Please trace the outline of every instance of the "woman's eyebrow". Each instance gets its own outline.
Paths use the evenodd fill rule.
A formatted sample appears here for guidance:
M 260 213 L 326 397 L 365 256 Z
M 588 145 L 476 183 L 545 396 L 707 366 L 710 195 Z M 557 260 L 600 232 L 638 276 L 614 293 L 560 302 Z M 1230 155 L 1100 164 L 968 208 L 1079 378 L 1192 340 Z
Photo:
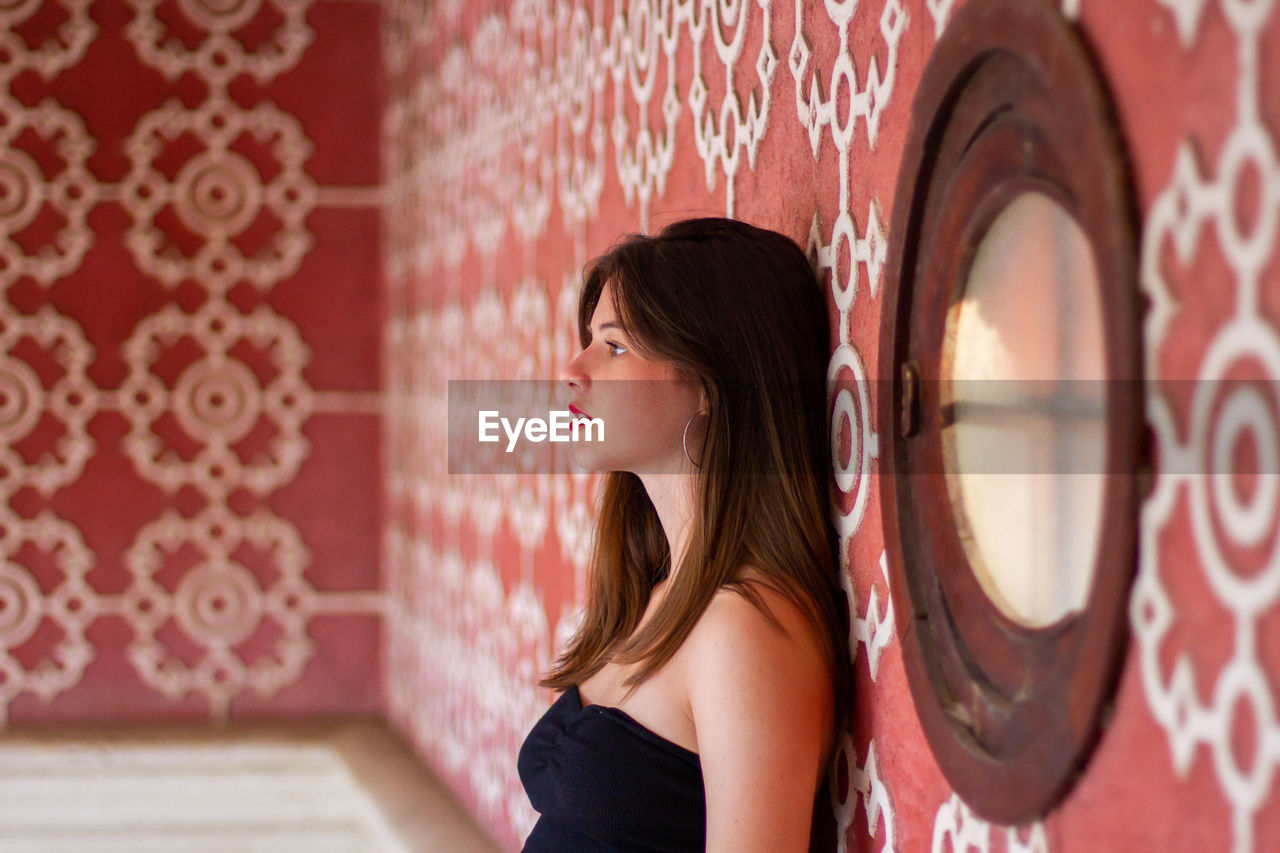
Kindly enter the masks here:
M 610 328 L 614 328 L 625 332 L 625 330 L 619 323 L 612 321 L 607 321 L 599 325 L 597 332 L 602 332 L 606 329 Z M 593 338 L 592 330 L 588 327 L 588 334 Z

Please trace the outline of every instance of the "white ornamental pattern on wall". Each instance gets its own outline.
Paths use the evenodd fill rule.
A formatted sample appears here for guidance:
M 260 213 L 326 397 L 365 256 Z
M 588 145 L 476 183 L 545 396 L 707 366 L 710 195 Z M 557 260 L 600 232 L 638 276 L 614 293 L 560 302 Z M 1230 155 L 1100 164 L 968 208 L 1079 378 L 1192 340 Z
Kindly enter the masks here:
M 98 195 L 98 188 L 85 164 L 95 147 L 79 117 L 47 99 L 34 108 L 25 108 L 7 97 L 0 100 L 0 140 L 4 153 L 0 161 L 0 290 L 6 289 L 21 277 L 30 276 L 45 287 L 78 268 L 94 239 L 85 220 Z M 65 223 L 50 242 L 29 254 L 13 238 L 28 227 L 46 205 L 58 213 Z M 33 155 L 41 152 L 24 150 L 21 146 L 25 131 L 33 131 L 45 150 L 61 160 L 64 166 L 53 174 L 45 173 Z
M 268 697 L 297 680 L 315 651 L 306 625 L 318 613 L 381 613 L 379 592 L 325 593 L 312 589 L 303 574 L 312 556 L 293 525 L 263 508 L 244 518 L 227 507 L 227 495 L 237 487 L 263 498 L 292 480 L 311 450 L 301 428 L 315 411 L 377 413 L 377 401 L 312 389 L 302 376 L 311 354 L 293 322 L 263 306 L 244 314 L 224 297 L 242 279 L 263 290 L 296 271 L 314 241 L 303 224 L 324 193 L 303 170 L 312 148 L 297 119 L 268 102 L 242 107 L 226 94 L 231 79 L 247 73 L 264 85 L 296 64 L 315 36 L 305 19 L 313 0 L 178 0 L 176 12 L 202 35 L 196 44 L 172 36 L 159 2 L 127 0 L 135 15 L 125 32 L 139 59 L 172 81 L 191 73 L 208 86 L 208 98 L 192 108 L 174 100 L 143 116 L 124 144 L 131 168 L 120 185 L 100 183 L 86 165 L 97 147 L 80 118 L 48 97 L 28 108 L 8 93 L 11 80 L 29 68 L 47 80 L 79 62 L 97 34 L 86 0 L 57 0 L 66 16 L 44 43 L 30 44 L 16 31 L 41 5 L 28 0 L 0 10 L 0 289 L 25 276 L 46 287 L 78 270 L 94 239 L 86 218 L 99 201 L 119 202 L 133 219 L 125 241 L 140 272 L 171 288 L 191 280 L 206 290 L 207 301 L 190 315 L 169 304 L 139 324 L 121 350 L 129 373 L 119 390 L 95 388 L 85 371 L 96 355 L 76 323 L 46 305 L 32 316 L 0 311 L 0 490 L 6 499 L 0 523 L 0 724 L 14 698 L 27 691 L 47 701 L 74 687 L 97 652 L 84 635 L 92 621 L 108 614 L 124 617 L 135 631 L 128 658 L 143 682 L 175 703 L 193 692 L 207 699 L 213 717 L 224 717 L 232 700 L 248 689 Z M 169 511 L 139 531 L 124 560 L 133 582 L 119 594 L 99 594 L 85 579 L 98 560 L 74 525 L 45 511 L 34 519 L 20 518 L 6 500 L 26 486 L 47 497 L 78 479 L 96 448 L 85 426 L 98 411 L 120 411 L 131 425 L 122 447 L 138 476 L 170 493 L 192 486 L 208 504 L 192 519 Z M 13 449 L 40 421 L 51 417 L 62 427 L 52 447 L 32 460 Z M 14 239 L 43 208 L 59 214 L 61 226 L 48 245 L 32 247 Z M 45 658 L 29 666 L 13 653 L 47 621 L 62 634 Z M 249 50 L 234 34 L 265 12 L 279 20 L 273 31 Z M 169 209 L 201 245 L 192 255 L 183 254 L 159 219 Z M 198 350 L 175 381 L 166 382 L 154 369 L 175 347 Z M 61 579 L 46 588 L 20 560 L 23 548 L 45 555 Z M 235 239 L 266 216 L 272 232 L 260 252 L 246 257 Z M 168 176 L 156 167 L 182 136 L 203 146 Z M 154 426 L 169 417 L 198 451 L 185 460 Z M 264 452 L 242 459 L 236 444 L 263 423 L 271 437 Z M 170 625 L 201 652 L 190 666 L 166 642 Z M 175 551 L 195 548 L 198 566 L 175 577 L 169 566 Z M 247 661 L 239 644 L 266 637 L 267 651 Z M 269 179 L 245 150 L 274 159 Z M 248 350 L 271 369 L 260 376 L 241 356 Z M 242 560 L 247 552 L 269 570 L 251 570 Z M 376 206 L 373 196 L 350 203 Z
M 197 47 L 189 48 L 164 25 L 157 13 L 163 3 L 156 0 L 125 0 L 135 13 L 125 32 L 142 61 L 158 70 L 171 81 L 190 71 L 211 86 L 215 93 L 224 93 L 232 79 L 246 72 L 263 84 L 296 65 L 315 35 L 305 21 L 307 10 L 316 0 L 176 0 L 182 16 L 203 34 Z M 247 50 L 233 34 L 256 18 L 265 6 L 269 6 L 281 19 L 268 38 L 252 50 Z
M 130 661 L 146 683 L 177 702 L 191 690 L 208 698 L 216 715 L 225 716 L 230 700 L 246 686 L 267 697 L 296 680 L 315 649 L 306 634 L 306 622 L 317 609 L 316 594 L 301 575 L 310 557 L 292 525 L 264 511 L 245 519 L 215 504 L 193 519 L 171 512 L 142 529 L 124 560 L 134 580 L 123 598 L 123 609 L 137 633 L 128 650 Z M 170 619 L 206 653 L 195 666 L 183 665 L 158 634 Z M 169 590 L 161 581 L 168 558 L 181 549 L 195 547 L 202 560 Z M 271 653 L 247 663 L 235 648 L 265 626 L 278 631 Z M 259 577 L 237 560 L 235 554 L 246 547 L 267 557 L 279 576 L 264 590 Z
M 91 0 L 60 0 L 59 5 L 67 18 L 40 44 L 29 45 L 16 29 L 38 10 L 39 0 L 25 0 L 0 9 L 0 177 L 0 290 L 5 290 L 22 276 L 29 276 L 45 287 L 78 268 L 94 239 L 86 224 L 86 215 L 98 198 L 99 188 L 85 165 L 95 146 L 79 117 L 47 97 L 34 107 L 24 107 L 8 92 L 14 78 L 30 69 L 47 81 L 81 59 L 98 30 L 87 13 Z M 30 253 L 12 238 L 27 227 L 46 205 L 54 210 L 65 222 L 52 241 Z M 24 134 L 33 131 L 41 150 L 28 150 Z M 63 166 L 50 174 L 47 163 L 60 161 Z
M 997 828 L 973 814 L 967 805 L 954 793 L 950 798 L 940 806 L 935 815 L 930 849 L 931 853 L 992 853 L 993 848 L 998 848 L 993 839 L 1003 839 L 1003 849 L 1009 853 L 1049 853 L 1050 847 L 1047 834 L 1043 824 L 1036 822 L 1027 827 L 1005 827 Z
M 876 756 L 875 737 L 868 739 L 865 763 L 860 767 L 857 760 L 858 748 L 851 733 L 846 729 L 840 733 L 829 773 L 833 812 L 836 820 L 838 853 L 846 853 L 848 831 L 855 823 L 857 806 L 861 805 L 869 838 L 881 838 L 880 851 L 895 851 L 895 819 L 890 789 L 881 775 Z M 885 592 L 882 609 L 880 589 L 872 583 L 866 608 L 860 607 L 848 562 L 849 537 L 841 535 L 841 584 L 851 619 L 848 646 L 851 662 L 858 663 L 860 645 L 864 647 L 870 679 L 874 686 L 878 676 L 881 656 L 895 638 L 893 605 L 888 595 L 887 555 L 882 552 L 879 562 L 879 573 Z M 848 777 L 848 789 L 842 797 L 839 783 L 841 775 Z
M 1259 60 L 1263 31 L 1274 9 L 1274 2 L 1214 2 L 1234 37 L 1237 57 L 1236 114 L 1216 163 L 1200 168 L 1201 141 L 1193 137 L 1180 139 L 1171 180 L 1148 209 L 1141 250 L 1141 281 L 1152 303 L 1144 331 L 1149 378 L 1148 417 L 1158 442 L 1160 467 L 1153 494 L 1142 510 L 1139 572 L 1131 600 L 1130 619 L 1139 647 L 1144 692 L 1151 711 L 1165 731 L 1175 771 L 1186 777 L 1202 746 L 1208 751 L 1216 780 L 1230 808 L 1232 850 L 1256 850 L 1255 821 L 1260 810 L 1275 798 L 1275 774 L 1280 765 L 1280 730 L 1274 660 L 1266 661 L 1260 635 L 1263 617 L 1274 617 L 1280 594 L 1280 561 L 1274 536 L 1278 517 L 1280 436 L 1274 387 L 1280 376 L 1280 339 L 1272 319 L 1262 316 L 1260 292 L 1265 266 L 1274 263 L 1280 211 L 1280 169 L 1274 136 L 1262 121 Z M 1215 332 L 1198 370 L 1186 423 L 1182 422 L 1161 380 L 1189 378 L 1162 376 L 1158 368 L 1169 325 L 1180 309 L 1165 262 L 1168 257 L 1186 264 L 1213 231 L 1234 282 L 1233 316 Z M 1161 533 L 1181 518 L 1180 503 L 1188 507 L 1195 550 L 1186 567 L 1202 572 L 1206 587 L 1233 622 L 1229 660 L 1209 671 L 1194 657 L 1193 636 L 1179 629 L 1179 611 L 1197 603 L 1180 599 L 1165 577 L 1172 559 L 1161 543 Z M 1194 47 L 1204 22 L 1208 0 L 1157 0 L 1173 17 L 1185 48 Z M 1257 451 L 1258 481 L 1247 499 L 1232 484 L 1232 451 L 1241 440 L 1251 440 Z M 1236 218 L 1245 175 L 1258 190 L 1252 224 Z M 1262 547 L 1269 548 L 1258 567 L 1240 566 L 1231 554 Z M 1239 730 L 1241 706 L 1251 712 L 1253 732 Z M 1238 735 L 1248 735 L 1252 747 L 1241 760 Z
M 529 572 L 529 559 L 553 527 L 563 561 L 574 567 L 579 595 L 584 591 L 595 478 L 584 475 L 510 477 L 490 475 L 444 476 L 447 456 L 447 381 L 458 378 L 486 379 L 542 377 L 572 347 L 577 294 L 573 278 L 564 279 L 553 313 L 545 283 L 530 277 L 518 283 L 508 298 L 484 287 L 466 305 L 452 300 L 433 310 L 390 318 L 387 327 L 389 412 L 385 424 L 389 469 L 404 468 L 407 459 L 420 466 L 406 473 L 388 472 L 388 491 L 414 518 L 436 511 L 448 527 L 446 537 L 460 534 L 464 525 L 480 539 L 481 555 L 489 552 L 501 525 L 510 530 L 519 546 L 520 578 L 509 593 L 491 556 L 464 557 L 456 546 L 393 519 L 384 533 L 384 555 L 389 588 L 385 647 L 388 669 L 397 673 L 388 690 L 389 712 L 422 749 L 440 757 L 448 771 L 461 776 L 479 801 L 483 821 L 500 818 L 524 837 L 537 819 L 513 770 L 520 742 L 547 705 L 546 694 L 535 683 L 576 626 L 577 612 L 570 607 L 551 626 L 546 605 Z M 524 343 L 501 346 L 508 332 Z
M 45 511 L 33 519 L 21 519 L 6 508 L 0 515 L 0 548 L 4 557 L 0 567 L 0 722 L 4 721 L 9 704 L 19 693 L 30 692 L 47 702 L 78 683 L 86 666 L 94 659 L 94 650 L 84 633 L 88 625 L 101 611 L 100 599 L 84 578 L 94 561 L 77 528 Z M 31 573 L 15 560 L 20 549 L 29 544 L 51 559 L 63 578 L 51 594 L 44 592 Z M 12 652 L 34 635 L 46 619 L 63 634 L 49 654 L 29 668 Z
M 704 162 L 707 187 L 714 190 L 717 171 L 722 171 L 726 178 L 725 216 L 733 216 L 735 179 L 743 152 L 747 155 L 749 167 L 754 170 L 757 164 L 757 152 L 767 126 L 772 98 L 771 88 L 778 60 L 771 42 L 771 0 L 756 0 L 761 21 L 760 45 L 753 65 L 756 87 L 749 93 L 745 106 L 735 87 L 735 69 L 742 56 L 751 19 L 752 5 L 744 0 L 738 4 L 702 3 L 700 23 L 696 18 L 698 12 L 691 3 L 688 8 L 688 28 L 693 44 L 694 65 L 688 100 L 694 123 L 696 150 Z M 711 35 L 715 55 L 725 68 L 726 78 L 725 91 L 717 109 L 710 96 L 702 71 L 703 43 L 708 29 Z
M 118 405 L 131 424 L 123 446 L 139 474 L 172 494 L 188 483 L 216 502 L 224 502 L 233 489 L 244 488 L 263 496 L 291 481 L 310 448 L 301 428 L 312 409 L 314 395 L 301 376 L 310 353 L 292 324 L 263 307 L 245 317 L 223 301 L 212 300 L 190 316 L 170 305 L 143 321 L 122 349 L 131 370 L 118 395 Z M 203 355 L 185 367 L 171 391 L 151 369 L 177 344 L 198 342 Z M 201 447 L 190 460 L 183 460 L 154 428 L 161 417 L 175 417 L 185 437 L 199 441 Z M 274 430 L 267 453 L 245 463 L 235 446 L 263 420 L 269 421 Z M 244 362 L 229 354 L 243 345 L 267 356 L 276 374 L 270 379 L 261 378 Z
M 93 0 L 55 0 L 66 17 L 55 31 L 39 44 L 29 44 L 18 31 L 18 27 L 33 16 L 42 0 L 17 0 L 0 9 L 0 54 L 8 58 L 0 64 L 0 77 L 7 95 L 9 82 L 23 70 L 32 69 L 47 81 L 66 68 L 80 61 L 98 31 L 88 12 Z
M 144 117 L 125 145 L 132 167 L 121 186 L 121 200 L 134 218 L 125 240 L 140 270 L 171 287 L 195 275 L 203 286 L 220 295 L 237 281 L 248 280 L 261 289 L 294 272 L 313 242 L 303 223 L 316 203 L 316 188 L 302 168 L 312 149 L 295 118 L 266 103 L 245 111 L 224 97 L 215 97 L 190 111 L 175 99 Z M 188 230 L 204 239 L 200 248 L 190 258 L 176 249 L 170 237 L 156 222 L 157 213 L 171 207 Z M 281 222 L 268 245 L 251 257 L 246 257 L 233 241 L 266 212 Z M 171 183 L 155 166 L 184 135 L 196 136 L 208 147 L 185 161 Z M 263 181 L 258 168 L 232 147 L 243 138 L 269 147 L 280 171 L 268 182 Z
M 544 286 L 531 280 L 519 287 L 508 306 L 496 291 L 485 289 L 467 309 L 452 301 L 437 311 L 390 319 L 387 328 L 389 414 L 385 425 L 388 447 L 388 494 L 409 504 L 416 515 L 437 511 L 450 526 L 465 524 L 489 542 L 504 522 L 525 551 L 530 552 L 542 543 L 554 522 L 565 560 L 584 568 L 590 531 L 588 501 L 590 476 L 540 473 L 517 477 L 475 474 L 448 477 L 447 387 L 449 379 L 531 378 L 549 369 L 554 334 Z M 529 345 L 504 347 L 532 358 L 493 359 L 504 330 L 525 327 L 516 337 Z M 563 307 L 556 322 L 567 330 L 573 326 Z M 560 305 L 576 305 L 576 296 Z M 410 471 L 406 459 L 416 464 Z
M 94 351 L 84 339 L 79 326 L 45 305 L 34 316 L 0 315 L 0 442 L 0 493 L 6 502 L 23 486 L 33 486 L 47 497 L 78 478 L 94 450 L 94 441 L 87 433 L 87 424 L 93 413 L 96 391 L 86 375 Z M 15 446 L 29 437 L 42 418 L 54 417 L 65 432 L 32 462 L 19 453 Z M 62 373 L 48 388 L 36 367 L 52 366 Z
M 520 742 L 546 707 L 545 692 L 533 686 L 552 653 L 545 606 L 534 588 L 523 581 L 507 593 L 494 563 L 486 558 L 464 559 L 456 549 L 437 550 L 431 540 L 391 527 L 384 542 L 389 576 L 395 579 L 387 613 L 387 662 L 397 674 L 388 693 L 389 712 L 420 747 L 439 757 L 448 772 L 464 777 L 478 801 L 482 822 L 502 818 L 523 838 L 532 828 L 536 817 L 514 772 Z
M 839 341 L 828 364 L 827 387 L 832 409 L 832 460 L 839 499 L 832 508 L 839 539 L 842 583 L 851 619 L 849 649 L 855 664 L 864 646 L 871 683 L 875 685 L 882 653 L 894 640 L 894 618 L 884 554 L 869 584 L 865 607 L 854 583 L 855 568 L 849 564 L 852 544 L 860 530 L 871 492 L 873 466 L 879 453 L 870 401 L 871 389 L 863 360 L 850 332 L 853 310 L 876 311 L 875 302 L 857 302 L 859 267 L 865 269 L 870 299 L 877 295 L 887 248 L 879 203 L 873 194 L 861 236 L 851 211 L 851 166 L 858 126 L 864 127 L 866 150 L 874 151 L 881 116 L 890 104 L 895 82 L 899 47 L 911 19 L 898 0 L 888 0 L 879 6 L 851 1 L 825 4 L 823 14 L 836 29 L 835 49 L 830 70 L 824 74 L 805 28 L 805 4 L 794 0 L 794 34 L 787 57 L 794 86 L 796 117 L 807 132 L 813 158 L 819 159 L 827 133 L 836 149 L 839 168 L 837 215 L 828 238 L 815 212 L 806 245 L 820 278 L 827 275 L 838 316 Z M 868 836 L 879 841 L 881 851 L 895 850 L 895 830 L 891 788 L 879 769 L 875 737 L 867 739 L 864 762 L 859 766 L 859 745 L 848 730 L 841 733 L 831 770 L 831 786 L 840 853 L 844 852 L 860 804 Z M 872 15 L 887 53 L 883 73 L 876 55 L 854 56 L 849 33 L 857 14 Z M 844 774 L 849 786 L 842 799 L 838 780 Z M 865 84 L 858 84 L 858 67 L 864 68 Z M 843 451 L 840 436 L 848 436 L 849 450 Z M 825 75 L 830 95 L 823 96 Z M 824 33 L 821 44 L 834 41 Z
M 797 117 L 808 131 L 813 157 L 818 158 L 824 136 L 823 127 L 829 127 L 830 136 L 839 153 L 839 213 L 825 244 L 816 213 L 811 228 L 810 251 L 816 254 L 820 271 L 830 270 L 833 296 L 840 318 L 840 343 L 849 345 L 849 317 L 857 295 L 858 265 L 865 266 L 869 292 L 873 298 L 878 290 L 887 251 L 881 207 L 874 195 L 865 218 L 864 233 L 860 236 L 851 212 L 851 155 L 858 126 L 864 126 L 868 148 L 874 151 L 880 118 L 889 105 L 894 88 L 900 43 L 910 19 L 898 0 L 886 0 L 878 17 L 878 28 L 888 52 L 883 73 L 875 56 L 855 58 L 865 67 L 865 84 L 859 89 L 857 64 L 850 52 L 849 28 L 860 5 L 854 0 L 826 4 L 826 11 L 838 31 L 839 45 L 828 79 L 830 94 L 824 98 L 820 71 L 815 67 L 813 50 L 803 27 L 803 2 L 795 0 L 795 35 L 787 58 L 794 81 Z M 843 276 L 837 263 L 843 252 L 848 261 Z M 842 110 L 846 117 L 842 123 L 838 117 Z
M 752 169 L 769 117 L 778 52 L 771 40 L 771 0 L 648 0 L 581 3 L 523 0 L 513 3 L 506 15 L 488 14 L 477 25 L 468 42 L 443 46 L 437 61 L 422 77 L 393 90 L 384 137 L 389 204 L 404 215 L 391 221 L 387 266 L 393 289 L 410 275 L 424 277 L 440 264 L 455 268 L 469 248 L 485 256 L 496 252 L 509 229 L 528 241 L 542 235 L 553 204 L 558 202 L 567 226 L 580 226 L 597 212 L 611 141 L 613 174 L 644 228 L 652 198 L 663 193 L 676 156 L 678 123 L 690 120 L 710 190 L 725 176 L 726 212 L 733 214 L 735 179 L 744 156 Z M 404 72 L 413 38 L 402 30 L 425 13 L 427 31 L 455 32 L 459 3 L 444 3 L 423 14 L 408 0 L 390 2 L 383 43 L 391 76 Z M 712 60 L 724 67 L 725 91 L 714 93 L 701 69 Z M 748 52 L 748 32 L 759 34 L 759 48 Z M 751 82 L 745 100 L 737 85 L 744 79 Z

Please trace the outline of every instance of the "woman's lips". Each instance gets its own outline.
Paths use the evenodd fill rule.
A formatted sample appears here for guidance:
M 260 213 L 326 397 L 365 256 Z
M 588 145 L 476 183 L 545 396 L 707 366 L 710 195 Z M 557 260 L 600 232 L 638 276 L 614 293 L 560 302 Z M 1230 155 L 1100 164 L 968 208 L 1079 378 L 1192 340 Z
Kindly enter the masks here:
M 568 407 L 571 412 L 579 417 L 590 418 L 590 416 L 575 405 L 570 403 Z

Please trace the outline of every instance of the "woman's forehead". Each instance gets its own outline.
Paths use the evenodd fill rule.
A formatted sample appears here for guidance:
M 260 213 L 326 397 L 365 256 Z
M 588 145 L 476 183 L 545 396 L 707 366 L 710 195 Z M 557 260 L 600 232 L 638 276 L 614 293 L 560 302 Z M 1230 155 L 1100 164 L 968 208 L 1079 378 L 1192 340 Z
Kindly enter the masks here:
M 613 319 L 615 316 L 615 312 L 611 293 L 607 285 L 602 291 L 594 307 L 592 316 L 594 320 Z
M 611 282 L 606 282 L 601 289 L 592 312 L 591 325 L 597 327 L 604 323 L 617 320 L 613 302 L 613 287 Z

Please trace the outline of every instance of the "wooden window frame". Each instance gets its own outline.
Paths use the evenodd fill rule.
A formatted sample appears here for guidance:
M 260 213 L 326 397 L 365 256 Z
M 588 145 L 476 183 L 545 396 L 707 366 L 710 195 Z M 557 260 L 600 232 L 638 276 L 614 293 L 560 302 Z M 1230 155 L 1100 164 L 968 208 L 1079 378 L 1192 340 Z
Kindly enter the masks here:
M 1094 64 L 1079 36 L 1050 3 L 1039 0 L 970 0 L 955 14 L 927 63 L 916 97 L 894 201 L 883 311 L 876 399 L 881 503 L 891 588 L 908 681 L 924 733 L 947 780 L 978 815 L 1004 824 L 1022 823 L 1044 814 L 1071 787 L 1099 734 L 1127 639 L 1127 595 L 1136 563 L 1138 510 L 1149 469 L 1143 404 L 1140 329 L 1142 302 L 1136 284 L 1136 214 L 1117 123 Z M 1087 235 L 1097 268 L 1106 362 L 1106 477 L 1092 586 L 1084 607 L 1047 626 L 1029 627 L 1011 619 L 986 595 L 965 554 L 944 477 L 942 364 L 948 310 L 960 299 L 977 246 L 1000 210 L 1028 190 L 1044 193 L 1063 206 Z

